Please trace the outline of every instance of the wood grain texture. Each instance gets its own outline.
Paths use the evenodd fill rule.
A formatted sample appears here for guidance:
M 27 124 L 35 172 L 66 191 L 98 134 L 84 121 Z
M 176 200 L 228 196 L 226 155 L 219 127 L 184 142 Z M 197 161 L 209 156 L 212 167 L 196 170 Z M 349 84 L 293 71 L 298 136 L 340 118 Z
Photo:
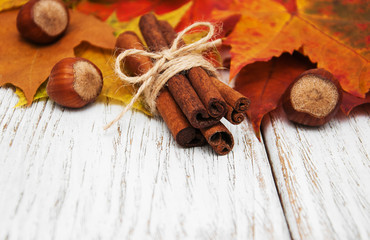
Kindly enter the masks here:
M 264 145 L 256 139 L 248 122 L 235 126 L 226 123 L 235 137 L 235 149 L 226 156 L 216 156 L 209 147 L 184 149 L 177 146 L 162 120 L 149 118 L 139 112 L 131 111 L 115 126 L 104 133 L 103 126 L 121 111 L 123 107 L 112 103 L 96 103 L 82 110 L 71 110 L 62 108 L 49 101 L 40 101 L 27 108 L 13 108 L 17 100 L 12 90 L 0 88 L 0 239 L 188 239 L 291 239 L 276 189 Z
M 341 114 L 324 126 L 317 128 L 306 127 L 295 125 L 289 122 L 281 110 L 272 112 L 263 123 L 263 133 L 275 179 L 286 216 L 293 239 L 370 239 L 370 140 L 369 136 L 370 130 L 370 112 L 368 107 L 357 110 L 348 118 Z

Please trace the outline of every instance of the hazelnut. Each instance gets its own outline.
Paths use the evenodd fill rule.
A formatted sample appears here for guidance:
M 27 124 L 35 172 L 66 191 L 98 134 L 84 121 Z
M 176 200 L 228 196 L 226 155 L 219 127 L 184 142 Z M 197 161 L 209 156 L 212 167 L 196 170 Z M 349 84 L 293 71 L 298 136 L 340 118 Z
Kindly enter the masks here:
M 55 41 L 62 36 L 65 32 L 68 26 L 69 22 L 69 14 L 68 9 L 65 5 L 62 0 L 31 0 L 22 7 L 19 12 L 17 18 L 17 26 L 18 30 L 22 36 L 26 39 L 31 41 L 35 43 L 43 44 L 47 44 Z
M 313 69 L 306 71 L 296 78 L 283 95 L 283 108 L 289 120 L 301 124 L 311 126 L 319 126 L 328 122 L 338 111 L 342 98 L 342 91 L 339 83 L 331 73 L 321 68 L 319 69 Z
M 49 97 L 57 103 L 62 106 L 73 108 L 79 108 L 96 100 L 102 89 L 103 83 L 103 79 L 102 74 L 98 67 L 88 60 L 83 58 L 65 58 L 58 62 L 53 68 L 50 74 L 46 89 Z

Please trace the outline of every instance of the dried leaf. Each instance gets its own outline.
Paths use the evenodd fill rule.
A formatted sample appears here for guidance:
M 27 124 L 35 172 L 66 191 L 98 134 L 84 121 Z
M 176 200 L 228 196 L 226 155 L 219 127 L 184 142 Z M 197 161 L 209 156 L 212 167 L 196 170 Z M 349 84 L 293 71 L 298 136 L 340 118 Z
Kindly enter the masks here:
M 3 11 L 19 7 L 26 3 L 29 0 L 0 0 L 0 12 Z
M 231 14 L 226 11 L 224 15 L 218 15 L 216 22 L 212 17 L 212 11 L 219 10 L 228 10 L 229 6 L 234 1 L 230 0 L 225 0 L 221 1 L 213 0 L 192 0 L 192 4 L 190 9 L 186 13 L 181 20 L 181 22 L 177 25 L 176 30 L 180 31 L 186 27 L 198 21 L 208 21 L 212 22 L 216 25 L 220 25 L 222 28 L 218 36 L 222 37 L 226 35 L 233 29 L 235 25 L 238 21 L 240 17 L 240 13 Z M 219 11 L 220 14 L 224 12 Z
M 47 95 L 46 89 L 47 81 L 45 81 L 45 82 L 41 84 L 39 88 L 37 90 L 35 95 L 34 96 L 33 101 L 35 101 L 41 99 L 48 98 L 48 93 Z M 19 99 L 17 104 L 14 106 L 17 107 L 24 106 L 28 104 L 28 103 L 23 91 L 19 88 L 16 88 L 15 92 L 17 95 Z
M 85 40 L 96 46 L 104 48 L 113 48 L 115 41 L 112 28 L 105 23 L 98 20 L 93 17 L 75 11 L 71 11 L 71 18 L 70 25 L 66 33 L 60 40 L 53 44 L 43 46 L 32 44 L 21 38 L 16 28 L 16 22 L 17 10 L 0 13 L 0 21 L 3 25 L 0 29 L 0 35 L 5 37 L 0 38 L 0 51 L 2 56 L 0 59 L 0 86 L 9 83 L 22 89 L 29 105 L 31 104 L 36 91 L 39 87 L 47 78 L 54 64 L 63 58 L 74 56 L 73 48 Z
M 159 15 L 170 12 L 180 7 L 190 0 L 180 0 L 176 1 L 170 0 L 139 0 L 135 1 L 129 0 L 119 0 L 117 1 L 113 1 L 107 2 L 111 4 L 109 4 L 105 1 L 98 2 L 94 2 L 84 1 L 77 6 L 77 10 L 86 13 L 93 14 L 103 20 L 107 19 L 115 12 L 118 21 L 122 22 L 126 22 L 131 20 L 136 17 L 140 16 L 144 14 L 152 11 Z
M 273 110 L 277 107 L 281 97 L 287 88 L 293 81 L 297 77 L 306 70 L 314 67 L 314 65 L 307 59 L 296 53 L 292 55 L 285 53 L 278 58 L 274 57 L 270 61 L 264 62 L 257 62 L 248 65 L 241 70 L 236 79 L 235 85 L 235 89 L 246 96 L 251 100 L 251 104 L 247 112 L 247 114 L 252 123 L 255 133 L 260 140 L 260 125 L 264 115 Z
M 289 1 L 277 0 L 263 0 L 257 1 L 246 0 L 230 4 L 227 11 L 213 10 L 213 17 L 217 19 L 224 18 L 226 14 L 232 15 L 238 13 L 243 15 L 224 43 L 231 45 L 231 62 L 230 77 L 233 78 L 245 65 L 258 61 L 267 61 L 274 56 L 278 56 L 283 52 L 292 52 L 301 48 L 304 54 L 308 56 L 312 62 L 317 62 L 318 66 L 326 69 L 333 73 L 339 80 L 344 90 L 356 96 L 364 97 L 370 87 L 370 68 L 369 63 L 370 51 L 369 46 L 370 24 L 370 6 L 366 0 L 352 1 L 348 0 L 342 1 L 329 0 L 325 1 L 294 0 Z

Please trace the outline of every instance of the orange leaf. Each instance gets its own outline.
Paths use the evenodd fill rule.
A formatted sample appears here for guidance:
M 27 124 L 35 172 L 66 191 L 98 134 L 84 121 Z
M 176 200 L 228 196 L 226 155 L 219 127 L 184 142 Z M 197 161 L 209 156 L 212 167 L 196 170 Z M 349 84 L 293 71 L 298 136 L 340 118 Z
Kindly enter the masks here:
M 85 1 L 77 5 L 77 10 L 86 13 L 91 13 L 103 20 L 106 20 L 115 11 L 119 22 L 128 21 L 134 18 L 149 12 L 153 11 L 157 14 L 163 14 L 174 10 L 180 7 L 190 0 L 181 0 L 177 1 L 169 0 L 140 0 L 136 1 L 128 0 L 118 0 L 116 1 L 111 1 L 110 0 L 111 4 L 106 4 L 106 2 L 96 3 Z
M 274 56 L 278 56 L 283 52 L 292 52 L 301 48 L 312 62 L 317 62 L 318 66 L 326 69 L 333 73 L 339 80 L 343 89 L 352 94 L 362 97 L 370 90 L 370 68 L 369 63 L 370 51 L 369 47 L 370 25 L 370 4 L 365 0 L 349 1 L 351 0 L 337 1 L 332 0 L 324 1 L 296 0 L 261 0 L 257 1 L 245 0 L 231 4 L 226 12 L 230 15 L 241 13 L 242 17 L 224 43 L 231 46 L 231 62 L 230 77 L 233 78 L 245 65 L 258 61 L 267 61 Z M 212 16 L 218 20 L 220 15 L 225 16 L 225 11 L 214 10 Z
M 83 41 L 88 41 L 93 45 L 105 48 L 113 48 L 115 43 L 115 38 L 113 35 L 113 29 L 109 26 L 93 17 L 75 11 L 71 11 L 71 17 L 70 24 L 66 33 L 60 40 L 53 44 L 44 46 L 32 44 L 21 38 L 16 28 L 16 22 L 17 10 L 0 13 L 0 21 L 2 25 L 0 29 L 0 36 L 7 36 L 0 38 L 0 50 L 1 54 L 0 63 L 0 86 L 9 83 L 22 89 L 30 105 L 37 89 L 47 78 L 54 64 L 63 58 L 74 56 L 73 48 Z
M 309 60 L 296 53 L 292 55 L 285 53 L 278 58 L 274 57 L 270 61 L 264 62 L 257 62 L 248 65 L 241 70 L 236 79 L 235 85 L 235 89 L 246 96 L 251 100 L 251 104 L 247 112 L 247 114 L 252 123 L 255 133 L 260 140 L 260 125 L 264 115 L 276 108 L 282 95 L 293 80 L 303 72 L 308 69 L 315 67 Z
M 230 7 L 228 6 L 234 1 L 230 0 L 225 0 L 221 1 L 217 0 L 192 0 L 192 5 L 190 9 L 186 13 L 176 28 L 177 31 L 180 31 L 186 27 L 198 21 L 207 21 L 214 22 L 214 19 L 212 19 L 212 11 L 216 10 L 226 10 Z M 222 12 L 218 12 L 221 14 L 217 16 L 217 22 L 215 23 L 222 22 L 222 31 L 221 36 L 227 35 L 234 27 L 240 17 L 239 13 L 229 15 L 227 11 L 223 16 Z

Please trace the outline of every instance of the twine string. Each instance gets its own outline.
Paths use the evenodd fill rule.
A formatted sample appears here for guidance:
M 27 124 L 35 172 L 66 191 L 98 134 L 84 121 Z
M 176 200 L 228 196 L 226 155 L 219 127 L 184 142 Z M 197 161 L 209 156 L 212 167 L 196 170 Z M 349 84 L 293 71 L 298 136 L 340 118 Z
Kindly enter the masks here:
M 131 100 L 130 102 L 116 118 L 104 127 L 105 131 L 115 123 L 131 108 L 141 95 L 143 95 L 146 103 L 152 113 L 156 114 L 156 100 L 161 90 L 168 80 L 180 72 L 195 67 L 201 67 L 214 75 L 218 75 L 216 68 L 199 53 L 209 49 L 221 45 L 222 41 L 221 39 L 210 41 L 214 34 L 214 26 L 208 22 L 198 22 L 189 26 L 179 33 L 170 48 L 159 52 L 148 52 L 144 50 L 134 49 L 127 50 L 119 54 L 116 59 L 115 66 L 115 71 L 118 77 L 124 82 L 132 84 L 141 84 L 137 92 Z M 154 60 L 153 67 L 145 73 L 139 76 L 128 76 L 121 70 L 121 63 L 127 57 L 136 54 L 146 56 Z M 209 29 L 206 36 L 190 44 L 178 47 L 179 43 L 184 35 L 191 30 L 200 26 L 204 26 Z

